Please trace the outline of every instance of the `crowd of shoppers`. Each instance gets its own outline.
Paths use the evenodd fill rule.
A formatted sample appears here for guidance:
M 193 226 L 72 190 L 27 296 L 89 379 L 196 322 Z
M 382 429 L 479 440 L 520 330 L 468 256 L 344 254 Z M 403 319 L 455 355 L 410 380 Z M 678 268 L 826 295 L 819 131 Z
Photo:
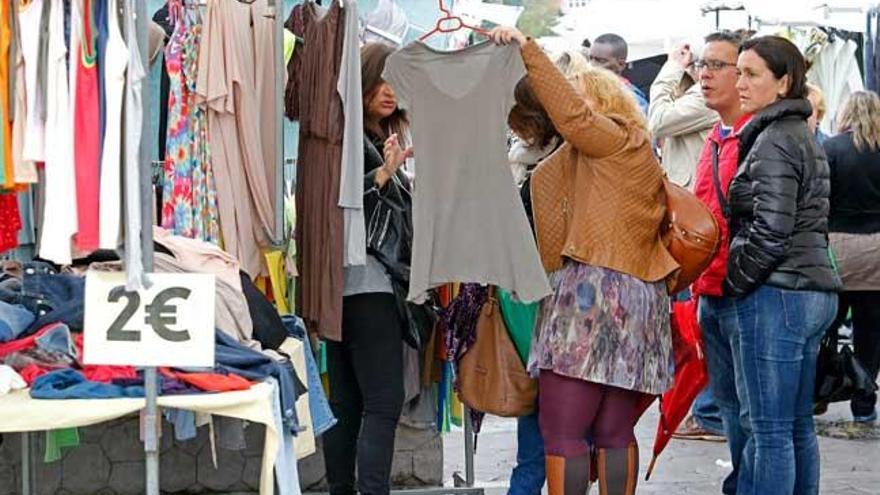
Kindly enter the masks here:
M 797 47 L 785 38 L 719 31 L 706 37 L 699 55 L 686 44 L 675 48 L 651 88 L 650 101 L 621 76 L 627 64 L 626 41 L 609 33 L 580 48 L 553 59 L 515 28 L 499 27 L 489 35 L 494 43 L 518 45 L 528 75 L 517 84 L 509 124 L 512 132 L 510 159 L 553 291 L 537 312 L 529 366 L 540 387 L 536 413 L 518 421 L 519 463 L 511 479 L 511 495 L 539 494 L 546 480 L 550 495 L 583 495 L 596 479 L 603 495 L 635 494 L 638 476 L 638 450 L 633 430 L 646 401 L 670 388 L 674 370 L 669 311 L 671 298 L 696 298 L 710 384 L 697 400 L 683 436 L 711 438 L 722 434 L 729 447 L 733 467 L 720 489 L 725 494 L 817 494 L 819 485 L 819 453 L 813 419 L 813 394 L 820 339 L 851 318 L 856 356 L 876 379 L 880 366 L 880 102 L 876 93 L 854 93 L 839 116 L 839 136 L 825 137 L 816 128 L 826 109 L 821 89 L 806 82 L 806 62 Z M 331 494 L 388 493 L 395 427 L 402 404 L 401 322 L 387 269 L 373 257 L 360 272 L 347 271 L 342 341 L 328 347 L 332 407 L 341 424 L 324 437 Z M 392 179 L 409 188 L 408 178 L 399 169 L 414 152 L 404 144 L 408 122 L 389 85 L 381 79 L 383 62 L 391 50 L 370 44 L 363 51 L 366 189 L 379 195 Z M 666 282 L 679 267 L 658 236 L 665 214 L 663 176 L 691 190 L 709 208 L 720 226 L 721 245 L 710 265 L 684 294 L 668 296 Z M 876 394 L 862 394 L 851 400 L 855 421 L 876 421 Z M 565 229 L 554 228 L 552 217 L 560 214 L 559 205 L 566 205 Z M 571 180 L 559 183 L 560 170 Z
M 569 83 L 548 63 L 536 63 L 537 47 L 514 29 L 498 28 L 492 35 L 497 43 L 520 43 L 534 99 L 563 141 L 563 151 L 538 165 L 534 178 L 561 156 L 576 163 L 575 190 L 602 191 L 599 177 L 631 182 L 634 163 L 645 178 L 658 168 L 654 155 L 641 152 L 657 139 L 663 167 L 672 179 L 690 188 L 712 211 L 722 230 L 721 249 L 691 290 L 698 304 L 711 385 L 701 397 L 716 422 L 703 426 L 699 407 L 694 410 L 696 427 L 725 434 L 734 468 L 721 487 L 724 494 L 818 494 L 820 461 L 813 419 L 813 395 L 819 342 L 826 331 L 836 331 L 852 306 L 855 347 L 870 374 L 876 377 L 880 354 L 872 302 L 877 300 L 878 197 L 880 182 L 869 162 L 876 160 L 880 102 L 874 94 L 854 94 L 840 119 L 841 135 L 830 139 L 816 131 L 825 111 L 822 90 L 806 83 L 806 61 L 795 45 L 781 37 L 750 38 L 741 33 L 721 32 L 708 36 L 699 58 L 686 46 L 677 47 L 652 87 L 647 124 L 631 110 L 607 109 L 608 101 L 626 101 L 628 85 L 621 80 L 600 99 L 576 78 Z M 540 380 L 539 433 L 543 436 L 547 484 L 550 494 L 585 494 L 592 473 L 604 494 L 635 494 L 634 449 L 609 458 L 629 437 L 635 418 L 626 416 L 626 402 L 615 400 L 653 391 L 641 388 L 637 377 L 607 373 L 609 360 L 633 364 L 628 371 L 665 357 L 661 350 L 627 346 L 639 338 L 662 342 L 669 325 L 649 317 L 629 328 L 632 318 L 602 318 L 603 311 L 625 312 L 609 295 L 651 286 L 656 280 L 626 266 L 609 266 L 608 257 L 597 256 L 578 236 L 598 233 L 589 227 L 591 220 L 619 216 L 578 200 L 574 191 L 572 221 L 558 266 L 545 266 L 552 274 L 554 295 L 542 304 L 531 359 Z M 618 66 L 626 62 L 617 39 L 608 36 L 592 44 L 590 60 L 595 64 Z M 876 396 L 858 396 L 851 401 L 855 421 L 874 421 Z M 625 436 L 609 443 L 607 419 L 602 410 L 609 408 L 629 422 Z M 515 469 L 510 494 L 538 493 L 537 470 L 531 471 L 530 486 L 524 486 Z M 648 224 L 647 210 L 629 205 L 627 213 Z M 642 253 L 652 261 L 662 260 L 647 242 Z M 648 200 L 625 186 L 627 201 Z M 603 283 L 610 273 L 634 283 Z M 651 295 L 647 298 L 642 315 L 651 315 Z M 838 311 L 838 292 L 844 286 L 843 300 Z M 532 181 L 532 193 L 540 188 L 540 179 Z M 563 108 L 557 99 L 577 102 Z M 657 192 L 644 183 L 639 191 Z M 598 244 L 623 248 L 610 240 Z M 852 180 L 861 184 L 851 195 Z M 581 185 L 580 176 L 595 180 Z M 583 272 L 602 273 L 595 279 Z

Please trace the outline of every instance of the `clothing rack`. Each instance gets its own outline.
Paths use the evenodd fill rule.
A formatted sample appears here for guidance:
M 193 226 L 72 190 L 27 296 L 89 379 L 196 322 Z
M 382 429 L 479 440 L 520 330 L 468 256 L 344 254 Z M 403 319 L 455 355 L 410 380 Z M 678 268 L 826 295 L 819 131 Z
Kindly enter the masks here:
M 715 26 L 716 30 L 720 28 L 720 16 L 722 12 L 745 12 L 746 10 L 745 6 L 739 5 L 734 7 L 725 5 L 713 7 L 705 7 L 700 10 L 704 16 L 710 13 L 715 13 Z M 751 26 L 751 16 L 749 16 L 749 26 Z

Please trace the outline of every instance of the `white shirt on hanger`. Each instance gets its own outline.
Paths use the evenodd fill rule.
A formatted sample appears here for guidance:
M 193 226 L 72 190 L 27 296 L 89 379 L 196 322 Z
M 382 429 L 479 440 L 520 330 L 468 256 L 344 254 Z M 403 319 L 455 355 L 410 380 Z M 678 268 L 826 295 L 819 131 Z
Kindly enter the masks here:
M 68 64 L 68 53 L 64 30 L 63 0 L 51 0 L 47 70 L 46 130 L 52 138 L 52 145 L 45 148 L 45 201 L 43 225 L 39 247 L 40 256 L 62 266 L 72 262 L 71 238 L 78 230 L 73 131 L 73 102 L 70 96 L 70 88 L 75 87 L 75 63 Z M 71 9 L 71 18 L 70 46 L 76 47 L 80 44 L 77 29 L 80 11 L 75 2 Z
M 104 249 L 116 249 L 121 239 L 121 214 L 122 202 L 121 179 L 122 107 L 125 88 L 125 73 L 128 63 L 128 48 L 122 36 L 118 18 L 118 0 L 108 0 L 108 40 L 102 65 L 104 82 L 106 107 L 106 121 L 100 172 L 100 192 L 99 231 L 100 247 Z

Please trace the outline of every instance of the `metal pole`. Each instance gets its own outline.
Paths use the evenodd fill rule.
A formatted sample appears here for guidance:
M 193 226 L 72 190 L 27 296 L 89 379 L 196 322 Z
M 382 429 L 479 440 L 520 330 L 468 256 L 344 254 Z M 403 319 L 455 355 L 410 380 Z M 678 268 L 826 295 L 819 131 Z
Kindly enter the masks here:
M 150 126 L 150 116 L 149 105 L 144 104 L 142 111 L 142 128 L 139 158 L 141 221 L 142 228 L 141 235 L 142 258 L 144 273 L 150 273 L 153 269 L 153 241 L 152 236 L 153 214 L 152 166 L 150 158 L 151 153 L 149 140 L 145 137 Z M 147 495 L 159 495 L 160 491 L 158 435 L 160 418 L 157 402 L 157 371 L 155 367 L 146 367 L 144 373 L 146 404 L 144 414 L 144 441 L 146 482 L 145 486 Z M 135 20 L 136 31 L 134 35 L 137 39 L 139 47 L 139 56 L 145 68 L 149 68 L 146 0 L 131 0 L 130 7 Z M 150 102 L 149 85 L 146 81 L 142 84 L 142 102 Z
M 276 124 L 275 133 L 276 152 L 275 159 L 275 238 L 280 244 L 285 241 L 284 229 L 284 134 L 283 130 L 284 124 L 284 98 L 286 67 L 284 61 L 284 37 L 283 26 L 284 2 L 280 0 L 268 0 L 268 4 L 272 9 L 275 44 L 274 62 L 275 70 L 275 98 L 275 120 Z
M 21 456 L 22 461 L 21 468 L 21 477 L 22 495 L 31 495 L 31 473 L 30 432 L 21 432 L 21 439 L 22 443 L 21 448 L 22 451 Z
M 474 467 L 474 455 L 475 447 L 474 443 L 473 426 L 471 420 L 471 411 L 467 406 L 463 406 L 465 445 L 465 470 L 466 486 L 470 488 L 474 486 L 475 482 Z

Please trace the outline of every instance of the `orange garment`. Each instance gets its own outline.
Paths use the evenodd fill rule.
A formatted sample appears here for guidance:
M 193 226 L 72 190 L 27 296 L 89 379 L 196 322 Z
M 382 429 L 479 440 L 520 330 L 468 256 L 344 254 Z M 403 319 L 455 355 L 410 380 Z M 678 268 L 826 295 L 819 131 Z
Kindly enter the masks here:
M 3 185 L 7 190 L 15 187 L 14 175 L 14 168 L 12 156 L 12 136 L 11 103 L 9 88 L 10 68 L 11 23 L 11 2 L 0 2 L 0 106 L 2 106 L 2 120 L 1 120 L 3 140 L 3 164 L 5 181 Z
M 170 378 L 174 378 L 202 390 L 209 392 L 222 392 L 248 390 L 251 386 L 252 382 L 236 374 L 202 373 L 186 373 L 173 371 L 168 368 L 159 368 L 162 375 Z

